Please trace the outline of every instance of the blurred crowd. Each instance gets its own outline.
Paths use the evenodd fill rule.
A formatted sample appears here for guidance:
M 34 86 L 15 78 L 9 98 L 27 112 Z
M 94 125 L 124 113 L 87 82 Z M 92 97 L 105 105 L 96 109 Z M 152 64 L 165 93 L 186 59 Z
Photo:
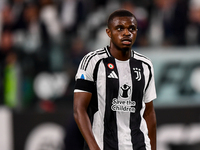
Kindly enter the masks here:
M 108 38 L 105 32 L 107 18 L 110 13 L 117 9 L 126 9 L 134 13 L 138 22 L 138 36 L 134 47 L 190 46 L 200 46 L 200 0 L 94 0 L 5 0 L 1 0 L 0 3 L 0 105 L 6 105 L 14 109 L 22 110 L 23 109 L 37 108 L 44 111 L 51 111 L 55 110 L 55 103 L 63 105 L 67 101 L 72 101 L 74 81 L 74 76 L 79 63 L 82 57 L 88 52 L 109 44 Z M 46 72 L 51 75 L 51 79 L 45 83 L 39 80 L 35 81 L 39 74 Z M 66 77 L 57 78 L 54 73 L 61 73 Z M 39 92 L 46 93 L 46 95 L 40 95 Z M 64 92 L 54 93 L 60 90 Z M 47 79 L 47 75 L 43 78 Z M 64 82 L 68 84 L 61 84 Z

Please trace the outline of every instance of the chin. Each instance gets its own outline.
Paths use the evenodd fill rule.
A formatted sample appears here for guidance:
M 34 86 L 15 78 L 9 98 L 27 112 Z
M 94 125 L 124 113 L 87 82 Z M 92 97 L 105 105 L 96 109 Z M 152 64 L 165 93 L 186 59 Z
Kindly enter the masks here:
M 124 51 L 128 51 L 132 48 L 131 44 L 130 46 L 123 46 L 121 49 Z
M 132 48 L 128 47 L 124 47 L 126 48 L 122 48 L 122 52 L 123 50 L 125 52 L 130 50 Z

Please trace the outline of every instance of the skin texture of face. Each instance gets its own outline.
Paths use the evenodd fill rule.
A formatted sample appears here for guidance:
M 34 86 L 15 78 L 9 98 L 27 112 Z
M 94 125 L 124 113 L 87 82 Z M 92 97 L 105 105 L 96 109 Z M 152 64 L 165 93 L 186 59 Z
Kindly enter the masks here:
M 135 18 L 133 17 L 115 17 L 111 22 L 108 29 L 106 29 L 106 31 L 111 40 L 110 49 L 112 54 L 113 53 L 118 53 L 113 51 L 119 51 L 125 55 L 129 54 L 130 56 L 130 51 L 136 39 L 137 33 L 137 22 Z

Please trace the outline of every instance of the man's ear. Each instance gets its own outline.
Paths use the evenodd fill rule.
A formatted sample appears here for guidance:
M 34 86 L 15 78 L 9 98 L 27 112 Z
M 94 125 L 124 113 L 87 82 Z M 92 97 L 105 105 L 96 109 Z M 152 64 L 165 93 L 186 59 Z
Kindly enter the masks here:
M 108 27 L 106 30 L 107 35 L 111 38 L 111 31 Z

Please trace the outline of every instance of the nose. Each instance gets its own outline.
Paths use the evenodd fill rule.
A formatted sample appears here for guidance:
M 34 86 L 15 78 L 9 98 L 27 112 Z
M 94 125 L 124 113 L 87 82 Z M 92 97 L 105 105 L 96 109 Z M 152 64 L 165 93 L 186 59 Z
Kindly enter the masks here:
M 130 36 L 130 31 L 127 29 L 124 30 L 124 35 L 129 36 Z

